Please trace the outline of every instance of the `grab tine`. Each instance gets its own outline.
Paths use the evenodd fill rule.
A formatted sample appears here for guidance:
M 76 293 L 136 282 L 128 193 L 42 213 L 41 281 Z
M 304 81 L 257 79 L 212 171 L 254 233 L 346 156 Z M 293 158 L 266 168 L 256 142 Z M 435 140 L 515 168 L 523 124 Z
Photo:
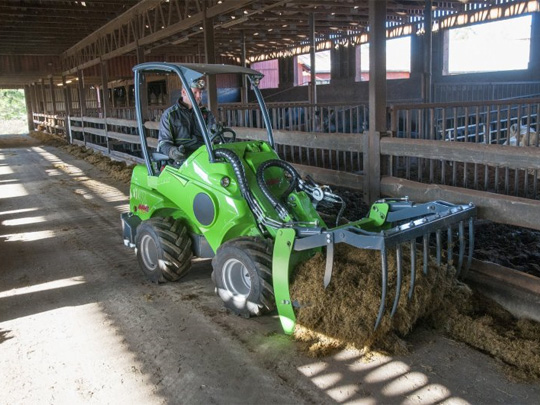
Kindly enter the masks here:
M 411 252 L 411 280 L 409 292 L 408 297 L 409 301 L 411 299 L 414 292 L 416 273 L 416 244 L 415 240 L 411 240 L 410 244 Z
M 447 254 L 447 270 L 449 270 L 453 260 L 453 237 L 452 230 L 451 226 L 448 227 L 447 238 L 447 247 L 448 245 Z
M 428 273 L 428 261 L 429 241 L 429 234 L 425 234 L 423 237 L 423 272 L 426 276 Z
M 458 265 L 457 272 L 456 276 L 459 276 L 463 265 L 464 254 L 465 250 L 464 225 L 463 221 L 459 221 L 459 252 Z
M 390 317 L 393 317 L 396 311 L 399 302 L 401 289 L 402 279 L 402 249 L 401 244 L 398 244 L 396 251 L 397 272 L 396 289 L 396 294 L 394 300 L 393 307 L 391 312 Z
M 382 273 L 382 292 L 381 301 L 376 322 L 374 327 L 375 331 L 379 325 L 383 315 L 384 311 L 387 292 L 387 284 L 388 268 L 388 264 L 386 250 L 384 247 L 381 251 Z
M 323 282 L 325 290 L 327 288 L 331 280 L 332 273 L 334 260 L 334 244 L 330 234 L 327 234 L 326 258 L 325 272 Z
M 437 230 L 436 231 L 436 253 L 437 265 L 440 269 L 441 265 L 441 257 L 442 245 L 441 230 L 439 229 Z

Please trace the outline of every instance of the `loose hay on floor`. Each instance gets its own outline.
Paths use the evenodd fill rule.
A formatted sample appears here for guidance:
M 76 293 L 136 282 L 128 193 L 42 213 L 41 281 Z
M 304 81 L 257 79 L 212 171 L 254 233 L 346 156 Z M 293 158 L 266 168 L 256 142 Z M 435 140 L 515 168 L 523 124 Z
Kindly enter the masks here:
M 404 272 L 399 305 L 393 319 L 389 317 L 395 295 L 396 271 L 395 254 L 389 254 L 388 292 L 385 315 L 377 330 L 373 331 L 381 297 L 381 261 L 379 252 L 355 248 L 342 244 L 336 246 L 334 268 L 331 282 L 326 291 L 323 286 L 325 255 L 319 254 L 297 267 L 291 287 L 291 298 L 302 306 L 296 311 L 297 325 L 294 335 L 308 353 L 314 356 L 324 356 L 346 347 L 353 347 L 365 353 L 371 350 L 380 350 L 394 354 L 403 354 L 407 352 L 406 335 L 420 322 L 437 329 L 455 339 L 466 343 L 502 361 L 515 378 L 540 380 L 540 325 L 532 321 L 518 320 L 494 302 L 472 292 L 468 286 L 455 279 L 452 269 L 438 268 L 435 262 L 430 262 L 427 276 L 422 273 L 422 255 L 417 253 L 416 285 L 412 299 L 408 300 L 408 290 L 410 283 L 410 261 L 404 249 Z
M 74 156 L 87 161 L 102 170 L 108 173 L 114 179 L 128 183 L 131 179 L 133 166 L 128 165 L 124 162 L 117 161 L 113 160 L 106 156 L 89 148 L 72 144 L 68 144 L 65 138 L 38 131 L 32 131 L 30 135 L 46 144 L 58 147 Z

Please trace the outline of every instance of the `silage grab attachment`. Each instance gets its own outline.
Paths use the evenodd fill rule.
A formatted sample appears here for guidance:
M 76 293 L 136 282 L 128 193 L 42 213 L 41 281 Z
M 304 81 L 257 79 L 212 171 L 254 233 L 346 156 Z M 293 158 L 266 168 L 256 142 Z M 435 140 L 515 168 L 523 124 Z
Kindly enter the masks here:
M 471 264 L 474 242 L 473 221 L 476 215 L 475 205 L 457 205 L 442 201 L 438 201 L 416 204 L 406 199 L 384 199 L 373 204 L 367 217 L 360 220 L 315 234 L 304 234 L 295 228 L 281 228 L 277 233 L 274 246 L 273 269 L 273 282 L 277 308 L 284 331 L 289 334 L 293 332 L 295 324 L 294 307 L 302 305 L 291 300 L 289 291 L 290 277 L 294 267 L 302 258 L 303 254 L 317 248 L 326 247 L 326 264 L 323 282 L 326 288 L 331 282 L 334 256 L 334 244 L 345 243 L 360 249 L 380 250 L 382 294 L 377 317 L 374 328 L 378 327 L 385 312 L 385 304 L 388 293 L 388 253 L 393 250 L 396 252 L 396 284 L 390 318 L 395 314 L 400 298 L 404 271 L 410 271 L 411 275 L 408 291 L 408 299 L 412 297 L 415 285 L 417 261 L 417 250 L 422 251 L 423 271 L 427 275 L 429 258 L 434 254 L 439 271 L 447 271 L 447 266 L 455 265 L 456 274 L 464 276 Z M 410 248 L 410 266 L 405 266 L 403 251 Z M 443 265 L 443 255 L 447 263 Z M 434 234 L 435 242 L 431 243 Z

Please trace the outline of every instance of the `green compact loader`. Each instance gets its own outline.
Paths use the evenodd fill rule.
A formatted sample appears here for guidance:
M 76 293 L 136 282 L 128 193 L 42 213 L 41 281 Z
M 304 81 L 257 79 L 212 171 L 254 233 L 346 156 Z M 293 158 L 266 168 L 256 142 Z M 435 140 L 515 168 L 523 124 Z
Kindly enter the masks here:
M 401 292 L 403 267 L 402 250 L 405 245 L 411 247 L 410 270 L 412 275 L 408 293 L 410 298 L 414 289 L 417 247 L 422 250 L 425 273 L 428 255 L 435 255 L 440 266 L 443 249 L 447 249 L 446 259 L 466 271 L 471 263 L 473 244 L 473 219 L 477 210 L 471 204 L 456 205 L 441 201 L 417 204 L 405 199 L 385 199 L 375 202 L 365 218 L 331 227 L 327 225 L 317 210 L 318 203 L 345 205 L 343 200 L 326 186 L 320 186 L 310 178 L 302 179 L 292 164 L 280 159 L 275 149 L 270 118 L 258 86 L 263 74 L 248 68 L 226 65 L 159 63 L 142 63 L 134 67 L 136 111 L 141 145 L 145 163 L 134 167 L 130 192 L 130 212 L 121 215 L 125 245 L 134 248 L 142 271 L 153 282 L 177 281 L 189 271 L 193 256 L 211 258 L 216 292 L 231 312 L 247 317 L 261 315 L 277 309 L 284 331 L 291 334 L 295 324 L 294 302 L 289 295 L 289 284 L 296 265 L 320 251 L 326 253 L 326 265 L 323 283 L 326 287 L 331 281 L 335 243 L 345 243 L 361 249 L 380 250 L 382 279 L 382 294 L 375 329 L 383 318 L 388 287 L 388 252 L 393 248 L 397 254 L 397 280 L 391 315 L 395 312 Z M 170 161 L 168 157 L 149 147 L 148 134 L 150 126 L 144 119 L 141 100 L 148 74 L 176 74 L 195 107 L 194 112 L 204 143 L 181 163 Z M 268 137 L 268 141 L 236 139 L 234 130 L 216 125 L 209 129 L 190 89 L 190 84 L 206 76 L 239 74 L 247 77 L 258 102 Z

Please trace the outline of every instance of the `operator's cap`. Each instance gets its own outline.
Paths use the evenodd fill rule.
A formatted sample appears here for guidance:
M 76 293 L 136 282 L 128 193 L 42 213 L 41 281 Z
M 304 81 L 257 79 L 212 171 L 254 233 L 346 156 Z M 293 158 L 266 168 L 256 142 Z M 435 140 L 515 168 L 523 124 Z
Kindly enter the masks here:
M 205 80 L 201 78 L 192 81 L 190 87 L 193 88 L 204 90 L 205 88 Z

